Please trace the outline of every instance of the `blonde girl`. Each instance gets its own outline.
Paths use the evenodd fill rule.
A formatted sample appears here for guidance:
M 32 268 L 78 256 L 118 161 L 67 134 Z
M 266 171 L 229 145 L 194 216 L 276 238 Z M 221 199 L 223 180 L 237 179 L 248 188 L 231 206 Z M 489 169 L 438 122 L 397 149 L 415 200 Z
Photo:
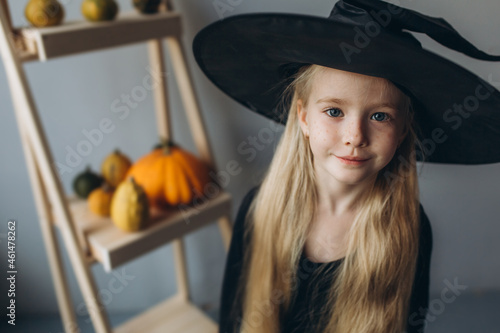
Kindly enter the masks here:
M 301 67 L 289 89 L 293 96 L 286 127 L 264 180 L 258 188 L 251 191 L 252 204 L 243 203 L 235 228 L 244 222 L 250 241 L 244 248 L 246 265 L 241 272 L 227 271 L 226 276 L 234 281 L 235 275 L 242 276 L 236 294 L 244 295 L 243 314 L 231 314 L 221 320 L 224 324 L 228 318 L 242 318 L 231 322 L 241 326 L 241 332 L 280 332 L 280 327 L 301 328 L 300 332 L 334 332 L 335 328 L 340 332 L 402 332 L 405 328 L 416 267 L 416 258 L 421 258 L 413 297 L 412 322 L 421 326 L 424 320 L 417 309 L 427 307 L 432 239 L 427 217 L 420 215 L 414 146 L 416 139 L 412 125 L 412 114 L 409 99 L 387 80 L 341 71 L 316 65 Z M 226 280 L 223 301 L 234 300 Z M 418 257 L 420 224 L 424 224 L 421 253 Z M 304 290 L 306 282 L 309 289 L 306 297 L 296 292 Z M 298 303 L 309 306 L 304 310 L 293 306 Z M 238 309 L 237 302 L 230 307 Z
M 416 162 L 483 163 L 500 159 L 500 152 L 481 152 L 462 143 L 472 132 L 470 126 L 480 126 L 485 132 L 484 140 L 498 134 L 487 122 L 499 125 L 500 93 L 466 70 L 423 49 L 403 28 L 425 32 L 442 43 L 477 58 L 500 60 L 476 49 L 442 21 L 380 1 L 350 0 L 338 2 L 327 19 L 293 14 L 267 14 L 239 15 L 211 25 L 196 35 L 193 48 L 198 63 L 209 79 L 227 94 L 252 110 L 285 125 L 285 129 L 262 183 L 249 191 L 239 209 L 226 265 L 221 299 L 220 332 L 268 333 L 287 332 L 384 333 L 423 332 L 429 299 L 429 274 L 432 249 L 432 233 L 429 221 L 420 203 Z M 481 90 L 480 112 L 469 114 L 474 122 L 461 124 L 460 133 L 445 107 L 455 100 L 464 99 L 468 92 Z M 466 80 L 454 86 L 457 76 Z M 437 88 L 447 87 L 445 94 Z

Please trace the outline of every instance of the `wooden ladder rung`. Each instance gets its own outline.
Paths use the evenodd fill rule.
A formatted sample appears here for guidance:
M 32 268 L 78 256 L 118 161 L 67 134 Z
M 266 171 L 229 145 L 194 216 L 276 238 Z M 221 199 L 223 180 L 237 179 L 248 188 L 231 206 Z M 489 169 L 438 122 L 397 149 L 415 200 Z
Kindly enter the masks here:
M 115 226 L 110 218 L 100 217 L 90 212 L 86 201 L 81 199 L 70 199 L 70 207 L 76 228 L 78 232 L 82 246 L 98 261 L 102 263 L 107 273 L 115 268 L 161 246 L 190 233 L 213 222 L 223 216 L 229 216 L 231 208 L 231 194 L 222 191 L 218 196 L 202 203 L 198 206 L 179 208 L 173 208 L 163 211 L 157 211 L 152 214 L 152 225 L 142 231 L 136 232 L 125 232 Z
M 189 302 L 184 301 L 181 297 L 174 296 L 126 322 L 113 331 L 117 333 L 134 333 L 138 332 L 151 333 L 218 333 L 218 325 L 211 319 L 194 305 Z
M 98 22 L 78 21 L 66 22 L 61 25 L 41 28 L 23 28 L 18 31 L 25 40 L 26 45 L 35 45 L 40 60 L 45 61 L 52 58 L 115 47 L 155 39 L 164 38 L 168 36 L 181 36 L 181 21 L 179 13 L 173 12 L 162 12 L 150 15 L 142 15 L 135 11 L 126 13 L 120 13 L 114 21 Z M 73 42 L 78 39 L 78 43 Z

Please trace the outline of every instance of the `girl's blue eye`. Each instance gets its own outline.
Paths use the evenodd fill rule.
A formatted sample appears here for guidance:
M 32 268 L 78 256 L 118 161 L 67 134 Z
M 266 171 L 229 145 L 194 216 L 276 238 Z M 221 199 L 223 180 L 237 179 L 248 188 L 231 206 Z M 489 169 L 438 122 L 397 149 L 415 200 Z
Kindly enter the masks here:
M 374 119 L 380 121 L 385 121 L 389 120 L 389 117 L 387 113 L 379 112 L 376 113 L 372 116 L 376 118 Z M 377 115 L 382 115 L 383 117 L 378 116 L 377 118 Z
M 343 112 L 340 109 L 336 108 L 331 108 L 327 110 L 326 109 L 326 113 L 331 117 L 338 117 L 340 112 Z
M 372 115 L 372 119 L 379 121 L 377 122 L 382 122 L 390 120 L 390 116 L 386 113 L 382 112 L 378 112 Z M 331 117 L 339 117 L 342 113 L 342 111 L 340 109 L 336 108 L 331 108 L 326 110 L 327 115 Z

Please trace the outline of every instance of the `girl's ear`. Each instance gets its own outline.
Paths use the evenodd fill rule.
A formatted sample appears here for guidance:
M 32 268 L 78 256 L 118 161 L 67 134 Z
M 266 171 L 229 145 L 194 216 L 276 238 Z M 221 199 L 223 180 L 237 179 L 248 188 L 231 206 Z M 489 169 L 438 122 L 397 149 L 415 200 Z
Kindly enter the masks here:
M 307 120 L 307 113 L 304 107 L 304 105 L 302 99 L 298 99 L 297 102 L 297 112 L 299 123 L 301 127 L 303 133 L 306 138 L 309 137 L 309 132 Z

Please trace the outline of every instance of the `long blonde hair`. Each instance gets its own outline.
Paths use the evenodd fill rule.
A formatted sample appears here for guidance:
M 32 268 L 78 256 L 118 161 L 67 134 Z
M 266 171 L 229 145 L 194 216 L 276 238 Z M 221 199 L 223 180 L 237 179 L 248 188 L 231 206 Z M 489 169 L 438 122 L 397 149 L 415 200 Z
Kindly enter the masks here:
M 316 332 L 355 333 L 375 332 L 388 333 L 404 331 L 414 277 L 418 247 L 419 223 L 419 194 L 414 144 L 419 144 L 414 130 L 413 115 L 409 98 L 404 94 L 407 134 L 390 163 L 379 172 L 373 186 L 359 198 L 360 205 L 350 230 L 346 256 L 335 271 L 335 278 L 329 289 L 327 309 L 316 328 Z M 238 292 L 243 298 L 241 328 L 242 333 L 278 333 L 281 329 L 280 324 L 291 304 L 292 294 L 297 287 L 297 268 L 315 211 L 318 196 L 316 188 L 312 153 L 308 142 L 301 131 L 297 114 L 297 100 L 301 99 L 307 104 L 314 75 L 322 67 L 315 65 L 306 65 L 296 73 L 282 98 L 290 100 L 287 123 L 270 166 L 251 205 L 245 220 L 245 235 L 249 240 L 249 248 L 245 250 L 243 270 Z M 389 89 L 397 89 L 389 81 L 384 80 Z

